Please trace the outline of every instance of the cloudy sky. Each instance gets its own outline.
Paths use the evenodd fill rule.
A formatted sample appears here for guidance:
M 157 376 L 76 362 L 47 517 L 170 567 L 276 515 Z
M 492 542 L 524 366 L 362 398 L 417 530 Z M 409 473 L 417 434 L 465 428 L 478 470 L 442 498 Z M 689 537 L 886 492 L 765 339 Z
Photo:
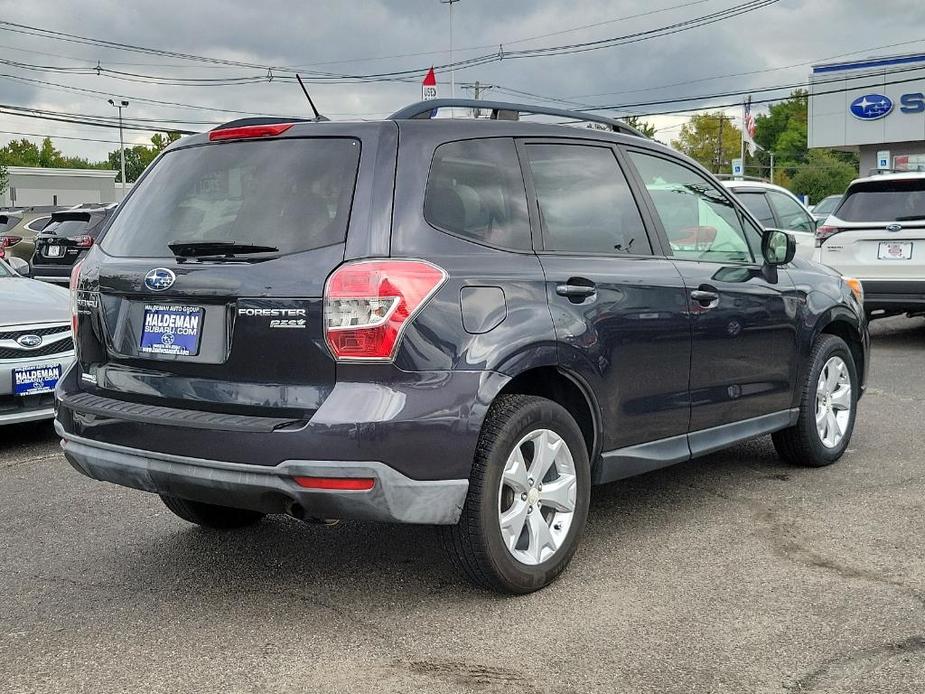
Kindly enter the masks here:
M 333 119 L 377 118 L 420 98 L 420 81 L 429 65 L 449 64 L 449 11 L 439 0 L 335 1 L 162 0 L 156 3 L 129 0 L 0 0 L 0 106 L 39 109 L 69 120 L 115 116 L 107 97 L 130 100 L 125 116 L 140 127 L 202 130 L 245 113 L 302 115 L 307 103 L 290 77 L 295 68 L 310 82 L 338 77 L 338 82 L 308 85 L 319 108 Z M 472 94 L 464 88 L 477 81 L 494 87 L 484 98 L 591 106 L 623 106 L 619 113 L 647 113 L 738 101 L 738 97 L 662 105 L 640 105 L 646 102 L 794 84 L 805 81 L 811 64 L 835 59 L 925 51 L 925 2 L 918 0 L 574 0 L 460 0 L 453 5 L 455 61 L 497 54 L 501 46 L 507 58 L 455 70 L 458 97 Z M 0 113 L 0 145 L 25 133 L 52 136 L 63 152 L 101 159 L 118 141 L 118 130 Z M 615 37 L 636 37 L 622 45 L 563 55 L 512 58 L 513 52 L 606 40 Z M 214 62 L 105 47 L 77 36 L 224 61 Z M 657 138 L 667 141 L 676 135 L 685 115 L 651 117 L 660 129 Z M 760 9 L 681 31 L 687 21 L 759 4 Z M 146 143 L 152 132 L 128 131 L 128 143 Z M 449 72 L 438 75 L 441 95 L 450 95 Z M 368 81 L 369 74 L 403 73 L 381 81 Z M 763 92 L 760 98 L 783 95 L 779 92 Z

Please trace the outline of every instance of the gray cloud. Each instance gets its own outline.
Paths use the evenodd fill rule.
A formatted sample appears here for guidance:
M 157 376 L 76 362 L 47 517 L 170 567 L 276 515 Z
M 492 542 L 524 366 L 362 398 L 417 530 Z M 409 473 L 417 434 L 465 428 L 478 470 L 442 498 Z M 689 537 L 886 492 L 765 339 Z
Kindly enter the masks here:
M 379 117 L 420 97 L 419 79 L 429 64 L 447 62 L 448 10 L 436 0 L 402 0 L 348 3 L 322 0 L 299 4 L 280 0 L 196 0 L 164 0 L 159 3 L 59 0 L 0 0 L 0 17 L 9 21 L 162 49 L 264 64 L 302 66 L 306 72 L 367 73 L 420 67 L 420 74 L 408 83 L 372 83 L 311 86 L 313 96 L 324 111 L 338 117 Z M 475 81 L 594 104 L 610 105 L 802 81 L 809 67 L 705 81 L 709 77 L 785 66 L 887 44 L 920 39 L 925 7 L 919 0 L 785 0 L 776 5 L 728 21 L 637 44 L 574 55 L 497 62 L 456 72 L 457 83 Z M 742 0 L 711 0 L 687 7 L 516 44 L 517 40 L 682 4 L 685 0 L 658 0 L 654 6 L 633 0 L 606 0 L 582 2 L 461 0 L 454 8 L 456 58 L 483 54 L 502 42 L 509 50 L 597 39 L 648 29 L 735 5 Z M 105 77 L 59 74 L 2 67 L 2 73 L 123 95 L 252 112 L 303 114 L 307 108 L 297 86 L 277 80 L 247 86 L 182 87 L 122 82 Z M 176 59 L 105 49 L 0 31 L 0 58 L 44 65 L 101 64 L 126 71 L 175 77 L 218 77 L 262 74 L 260 70 L 189 63 Z M 91 115 L 112 115 L 104 95 L 85 95 L 0 78 L 0 102 Z M 118 140 L 118 132 L 0 115 L 0 130 Z M 136 118 L 222 121 L 234 115 L 133 102 L 126 115 Z M 111 145 L 60 140 L 59 148 L 67 152 L 102 159 Z M 925 41 L 881 52 L 907 52 L 925 47 Z M 660 127 L 677 126 L 679 117 L 654 118 Z M 375 60 L 369 58 L 429 51 L 435 53 Z M 130 133 L 129 142 L 146 142 L 148 133 Z M 449 75 L 441 75 L 441 92 L 449 94 Z M 489 97 L 514 99 L 496 90 Z M 16 136 L 0 134 L 0 143 Z M 665 130 L 666 140 L 677 130 Z

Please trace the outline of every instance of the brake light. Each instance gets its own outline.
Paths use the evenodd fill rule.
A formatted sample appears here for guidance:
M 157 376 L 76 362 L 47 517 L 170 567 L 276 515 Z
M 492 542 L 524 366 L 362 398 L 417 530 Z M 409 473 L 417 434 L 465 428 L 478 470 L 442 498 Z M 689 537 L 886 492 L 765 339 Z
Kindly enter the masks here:
M 325 477 L 311 477 L 299 476 L 292 479 L 301 487 L 309 489 L 315 489 L 345 491 L 366 491 L 370 490 L 374 487 L 375 481 L 373 478 L 347 478 Z
M 827 225 L 822 225 L 816 229 L 815 236 L 815 248 L 821 248 L 823 244 L 827 239 L 844 230 L 838 227 Z
M 78 248 L 89 248 L 93 245 L 94 241 L 93 237 L 89 235 L 79 235 L 68 239 L 75 243 Z
M 14 246 L 22 240 L 22 237 L 13 235 L 2 235 L 0 238 L 0 249 Z
M 78 324 L 77 293 L 82 262 L 78 262 L 73 267 L 70 276 L 69 286 L 70 294 L 71 321 L 72 325 L 72 336 L 76 343 Z
M 326 339 L 333 356 L 339 360 L 389 360 L 393 358 L 405 327 L 415 314 L 446 280 L 447 274 L 443 269 L 426 261 L 385 259 L 352 262 L 341 266 L 328 278 L 325 289 L 324 314 Z
M 279 124 L 273 124 L 255 125 L 213 130 L 209 134 L 209 140 L 213 141 L 233 139 L 243 139 L 278 136 L 292 127 L 295 123 L 281 123 Z

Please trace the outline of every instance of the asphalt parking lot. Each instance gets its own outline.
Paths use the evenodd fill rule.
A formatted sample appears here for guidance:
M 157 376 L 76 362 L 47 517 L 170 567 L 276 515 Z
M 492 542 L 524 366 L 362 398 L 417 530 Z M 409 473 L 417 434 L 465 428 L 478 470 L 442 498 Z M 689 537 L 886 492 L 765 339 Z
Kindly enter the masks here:
M 925 319 L 875 321 L 871 376 L 851 448 L 841 462 L 824 470 L 793 469 L 776 458 L 769 437 L 671 469 L 595 490 L 585 541 L 567 573 L 552 587 L 527 597 L 505 598 L 473 589 L 452 571 L 431 528 L 349 523 L 324 528 L 276 517 L 248 530 L 225 534 L 197 529 L 175 518 L 156 497 L 81 478 L 64 462 L 49 424 L 0 430 L 0 691 L 7 692 L 759 692 L 925 692 Z

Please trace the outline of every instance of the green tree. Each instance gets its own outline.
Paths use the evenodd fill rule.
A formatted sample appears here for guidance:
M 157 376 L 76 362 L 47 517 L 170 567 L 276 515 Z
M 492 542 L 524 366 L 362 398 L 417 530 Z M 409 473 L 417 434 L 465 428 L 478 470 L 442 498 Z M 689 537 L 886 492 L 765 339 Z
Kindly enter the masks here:
M 834 153 L 824 150 L 809 150 L 806 163 L 800 165 L 789 179 L 787 186 L 792 192 L 809 196 L 810 202 L 817 202 L 828 195 L 839 194 L 843 193 L 851 181 L 857 177 L 857 167 L 846 162 Z
M 694 115 L 682 126 L 678 138 L 671 143 L 674 148 L 688 155 L 715 173 L 729 173 L 731 169 L 731 160 L 739 156 L 741 141 L 741 132 L 722 111 Z
M 25 138 L 9 142 L 5 147 L 0 148 L 0 163 L 9 166 L 17 166 L 34 167 L 39 166 L 40 156 L 40 151 L 37 145 Z
M 62 153 L 54 147 L 52 141 L 49 137 L 45 137 L 42 142 L 39 152 L 39 161 L 38 166 L 48 168 L 62 168 L 63 160 Z
M 808 94 L 806 90 L 798 89 L 791 93 L 788 99 L 771 105 L 767 114 L 758 115 L 755 119 L 755 143 L 764 150 L 774 152 L 778 160 L 797 163 L 806 161 L 807 139 Z
M 646 137 L 654 139 L 657 130 L 655 126 L 647 121 L 642 120 L 639 116 L 633 115 L 621 119 L 622 121 L 643 133 Z
M 125 169 L 127 182 L 134 182 L 163 149 L 181 137 L 179 133 L 173 132 L 168 132 L 164 134 L 157 133 L 151 137 L 151 146 L 137 145 L 125 148 Z M 120 149 L 109 152 L 108 159 L 109 166 L 117 171 L 116 181 L 121 183 L 121 166 Z

